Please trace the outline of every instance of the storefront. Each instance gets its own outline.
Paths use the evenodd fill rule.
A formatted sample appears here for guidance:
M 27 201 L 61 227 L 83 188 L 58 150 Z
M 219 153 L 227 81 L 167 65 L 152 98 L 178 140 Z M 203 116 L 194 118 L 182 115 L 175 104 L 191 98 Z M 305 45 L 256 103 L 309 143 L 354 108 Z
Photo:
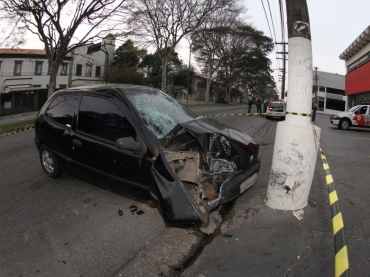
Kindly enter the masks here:
M 345 91 L 348 98 L 348 107 L 352 107 L 360 104 L 363 102 L 370 102 L 370 26 L 365 29 L 355 41 L 340 55 L 340 59 L 345 60 L 346 70 L 347 68 L 347 73 L 345 76 Z
M 347 108 L 347 97 L 345 94 L 345 79 L 344 75 L 318 71 L 314 71 L 314 81 L 316 78 L 318 89 L 317 96 L 318 108 L 318 112 L 329 114 L 333 114 L 339 111 L 345 111 Z

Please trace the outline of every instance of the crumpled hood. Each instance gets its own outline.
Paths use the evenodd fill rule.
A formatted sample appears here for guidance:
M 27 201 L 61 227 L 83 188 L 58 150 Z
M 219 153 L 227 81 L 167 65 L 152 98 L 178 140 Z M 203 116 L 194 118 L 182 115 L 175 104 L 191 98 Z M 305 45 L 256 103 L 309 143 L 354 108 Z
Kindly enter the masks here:
M 198 141 L 201 148 L 206 157 L 209 168 L 212 174 L 216 174 L 222 172 L 229 172 L 236 173 L 243 170 L 253 161 L 257 159 L 259 146 L 256 141 L 246 134 L 224 123 L 213 118 L 205 117 L 200 117 L 191 121 L 178 124 L 166 137 L 165 147 L 176 148 L 179 146 L 184 147 L 188 141 L 194 138 Z M 190 137 L 184 133 L 188 133 L 192 136 Z

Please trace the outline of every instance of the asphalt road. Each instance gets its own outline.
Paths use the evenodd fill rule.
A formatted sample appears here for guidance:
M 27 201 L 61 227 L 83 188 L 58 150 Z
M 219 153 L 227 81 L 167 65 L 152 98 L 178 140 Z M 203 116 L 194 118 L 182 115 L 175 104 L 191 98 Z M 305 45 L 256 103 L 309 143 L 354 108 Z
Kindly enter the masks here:
M 157 210 L 132 200 L 87 183 L 67 174 L 55 180 L 47 177 L 40 166 L 37 151 L 33 141 L 35 131 L 31 130 L 0 138 L 0 276 L 112 276 L 140 251 L 147 243 L 161 234 L 166 228 Z M 370 196 L 369 184 L 370 152 L 370 130 L 353 128 L 348 131 L 343 131 L 329 124 L 329 116 L 318 115 L 315 124 L 322 128 L 321 144 L 330 165 L 344 218 L 346 237 L 349 251 L 352 276 L 366 276 L 370 269 L 368 253 L 370 220 L 367 203 Z M 235 116 L 226 116 L 217 118 L 247 133 L 254 134 L 258 131 L 254 123 L 267 120 L 261 117 Z M 193 107 L 192 110 L 199 115 L 214 114 L 245 113 L 248 107 L 242 105 L 230 107 L 219 106 L 207 107 Z M 133 204 L 145 213 L 132 213 L 130 208 Z
M 57 179 L 48 178 L 40 166 L 38 153 L 34 144 L 34 131 L 31 130 L 0 138 L 0 265 L 0 276 L 8 277 L 13 276 L 112 276 L 150 241 L 160 235 L 165 228 L 162 218 L 156 209 L 92 185 L 66 174 Z M 223 118 L 224 121 L 247 132 L 256 131 L 252 123 L 265 118 L 239 117 L 235 119 Z M 233 112 L 245 112 L 245 106 L 221 107 L 194 107 L 194 111 L 199 114 L 230 113 L 230 107 Z M 6 118 L 7 123 L 25 118 L 24 116 Z M 144 213 L 132 213 L 129 208 L 134 205 Z M 4 118 L 1 122 L 6 123 Z
M 165 227 L 162 219 L 156 209 L 152 209 L 145 205 L 89 184 L 67 174 L 63 174 L 59 179 L 48 178 L 41 168 L 37 151 L 33 141 L 34 137 L 34 130 L 0 138 L 0 251 L 0 277 L 27 276 L 112 276 L 117 271 L 149 241 L 163 231 Z M 131 205 L 136 205 L 142 214 L 132 213 L 130 209 Z
M 348 131 L 344 131 L 331 124 L 329 116 L 319 115 L 315 124 L 320 127 L 322 131 L 321 138 L 321 146 L 326 156 L 338 195 L 340 206 L 343 216 L 345 231 L 345 235 L 348 248 L 350 264 L 350 276 L 368 276 L 370 269 L 370 258 L 369 254 L 370 236 L 370 219 L 369 215 L 370 183 L 370 128 L 365 129 L 361 128 L 352 128 Z

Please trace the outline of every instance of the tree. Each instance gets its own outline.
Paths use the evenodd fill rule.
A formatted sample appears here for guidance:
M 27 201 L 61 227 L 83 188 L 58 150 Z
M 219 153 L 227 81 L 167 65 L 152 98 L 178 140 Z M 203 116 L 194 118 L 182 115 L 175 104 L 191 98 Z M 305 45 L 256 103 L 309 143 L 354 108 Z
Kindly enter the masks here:
M 161 88 L 162 72 L 162 65 L 160 57 L 157 51 L 153 54 L 149 54 L 145 55 L 139 65 L 139 68 L 141 68 L 143 73 L 147 79 L 147 85 L 157 88 Z M 180 60 L 176 51 L 172 50 L 169 54 L 168 58 L 168 62 L 166 66 L 166 72 L 171 71 L 177 70 L 182 64 L 181 60 Z
M 220 46 L 217 50 L 216 54 L 220 60 L 220 65 L 217 74 L 217 78 L 225 87 L 226 100 L 230 101 L 230 94 L 232 87 L 239 84 L 243 74 L 254 71 L 256 64 L 269 71 L 269 60 L 266 55 L 273 50 L 272 40 L 264 35 L 263 32 L 257 30 L 253 27 L 243 23 L 241 23 L 236 26 L 230 27 L 219 27 L 218 31 L 223 34 L 220 40 Z
M 147 54 L 147 50 L 143 49 L 140 49 L 133 44 L 132 40 L 129 39 L 119 47 L 116 50 L 113 57 L 113 61 L 111 64 L 112 66 L 116 66 L 118 65 L 127 67 L 131 67 L 138 66 L 138 65 L 143 57 Z
M 113 60 L 109 68 L 109 76 L 110 82 L 115 83 L 119 83 L 134 84 L 143 85 L 145 81 L 144 78 L 144 74 L 138 70 L 138 66 L 141 61 L 147 52 L 145 49 L 140 49 L 135 46 L 131 40 L 128 40 L 120 46 L 114 53 Z
M 237 0 L 189 0 L 185 1 L 173 0 L 131 0 L 125 4 L 124 8 L 128 13 L 126 22 L 130 30 L 128 33 L 137 38 L 142 42 L 155 47 L 162 64 L 162 75 L 161 88 L 165 93 L 167 83 L 166 79 L 168 58 L 170 54 L 176 47 L 182 38 L 195 30 L 213 13 L 227 6 Z
M 224 35 L 219 27 L 223 26 L 227 26 L 231 27 L 241 21 L 239 17 L 240 17 L 244 11 L 244 7 L 237 5 L 230 5 L 228 9 L 224 9 L 217 11 L 204 22 L 202 24 L 199 29 L 193 32 L 191 36 L 193 46 L 192 48 L 195 53 L 195 58 L 198 63 L 201 64 L 203 74 L 207 75 L 206 96 L 206 103 L 209 104 L 209 94 L 213 76 L 220 66 L 220 59 L 216 55 L 217 50 L 220 48 L 221 37 Z
M 64 57 L 78 47 L 94 42 L 98 38 L 108 30 L 101 29 L 101 24 L 108 18 L 112 17 L 125 0 L 116 1 L 112 0 L 42 0 L 38 1 L 18 0 L 0 0 L 0 8 L 3 14 L 1 19 L 14 24 L 9 28 L 8 37 L 14 32 L 27 30 L 38 37 L 44 43 L 46 54 L 50 65 L 49 96 L 55 91 L 56 79 L 57 73 Z M 77 39 L 75 36 L 76 32 L 83 27 L 85 28 L 82 35 Z M 111 26 L 111 30 L 115 28 Z

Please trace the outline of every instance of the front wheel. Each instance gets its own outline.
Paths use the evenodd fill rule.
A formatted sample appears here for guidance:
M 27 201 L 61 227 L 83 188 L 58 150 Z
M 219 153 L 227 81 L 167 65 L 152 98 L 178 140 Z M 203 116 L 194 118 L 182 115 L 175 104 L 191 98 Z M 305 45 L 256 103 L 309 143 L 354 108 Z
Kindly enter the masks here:
M 343 130 L 348 130 L 350 127 L 350 123 L 348 119 L 342 119 L 339 124 L 339 128 Z
M 60 166 L 54 155 L 50 149 L 47 146 L 43 145 L 40 149 L 39 151 L 41 164 L 45 172 L 49 177 L 56 178 L 61 175 L 63 171 Z

